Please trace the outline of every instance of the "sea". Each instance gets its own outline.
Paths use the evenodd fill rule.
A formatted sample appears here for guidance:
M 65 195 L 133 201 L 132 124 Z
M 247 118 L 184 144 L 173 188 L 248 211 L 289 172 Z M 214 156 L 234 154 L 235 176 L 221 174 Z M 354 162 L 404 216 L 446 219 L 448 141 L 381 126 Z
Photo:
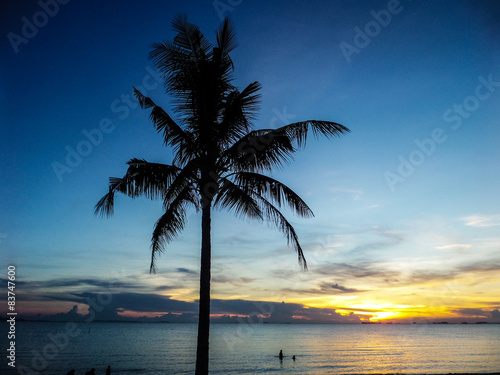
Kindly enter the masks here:
M 500 324 L 324 324 L 212 324 L 210 340 L 210 374 L 414 374 L 487 373 L 500 372 Z M 107 366 L 111 366 L 112 374 L 132 375 L 193 374 L 195 366 L 197 325 L 170 323 L 64 323 L 18 321 L 15 328 L 15 362 L 8 358 L 11 349 L 7 334 L 9 327 L 5 321 L 0 324 L 3 353 L 0 366 L 0 374 L 64 375 L 73 368 L 77 375 L 83 375 L 92 368 L 96 369 L 96 375 L 105 375 Z M 285 356 L 281 361 L 278 356 L 280 349 Z M 10 367 L 9 362 L 17 367 Z

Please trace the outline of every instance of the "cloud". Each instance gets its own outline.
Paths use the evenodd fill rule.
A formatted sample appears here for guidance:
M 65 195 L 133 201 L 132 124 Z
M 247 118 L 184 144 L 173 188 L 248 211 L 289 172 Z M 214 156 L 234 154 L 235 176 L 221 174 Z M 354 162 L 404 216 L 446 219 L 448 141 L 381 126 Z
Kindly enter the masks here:
M 39 314 L 35 316 L 36 319 L 41 320 L 59 321 L 66 322 L 78 322 L 83 320 L 83 315 L 78 312 L 78 305 L 74 305 L 68 312 L 64 313 L 60 313 L 48 315 Z
M 58 279 L 43 281 L 37 281 L 29 282 L 30 288 L 53 288 L 62 287 L 66 288 L 70 287 L 93 286 L 99 288 L 124 288 L 131 287 L 131 283 L 122 281 L 114 281 L 112 282 L 108 280 L 98 279 L 73 279 L 69 278 L 67 279 Z M 137 286 L 134 282 L 133 287 L 137 289 Z
M 492 312 L 485 311 L 481 309 L 477 308 L 461 308 L 463 309 L 452 310 L 455 312 L 461 315 L 478 317 L 485 318 L 489 317 L 491 313 Z
M 286 288 L 282 289 L 283 292 L 299 294 L 307 293 L 308 294 L 328 295 L 346 293 L 358 293 L 364 291 L 352 288 L 348 288 L 337 283 L 330 283 L 326 282 L 319 285 L 319 288 L 303 289 L 296 289 Z
M 358 292 L 358 290 L 357 289 L 349 288 L 346 287 L 338 284 L 339 283 L 331 284 L 326 283 L 321 285 L 321 290 L 326 292 L 327 291 L 334 289 L 332 290 L 338 290 L 347 293 Z
M 464 221 L 465 225 L 475 227 L 486 227 L 499 226 L 500 224 L 500 215 L 473 215 L 465 217 L 464 217 L 460 220 Z
M 349 250 L 349 253 L 365 253 L 369 251 L 376 250 L 383 250 L 385 251 L 389 248 L 404 242 L 404 238 L 399 234 L 393 231 L 387 230 L 374 226 L 365 233 L 371 235 L 376 235 L 379 239 L 373 239 L 370 237 L 366 242 L 356 246 Z
M 73 294 L 75 302 L 93 305 L 102 305 L 109 309 L 120 310 L 125 310 L 139 312 L 179 312 L 198 312 L 198 302 L 187 302 L 173 299 L 169 296 L 165 296 L 156 294 L 136 293 L 126 293 L 110 294 L 106 295 L 93 293 L 82 293 L 80 294 Z
M 500 271 L 500 259 L 491 259 L 489 260 L 480 261 L 470 264 L 463 265 L 458 268 L 459 273 L 460 272 L 483 272 Z
M 364 193 L 362 190 L 358 189 L 350 189 L 338 187 L 334 188 L 331 188 L 330 191 L 334 193 L 336 193 L 347 194 L 351 196 L 354 201 L 359 200 Z
M 159 321 L 182 322 L 197 322 L 198 306 L 198 301 L 189 302 L 172 299 L 168 296 L 152 294 L 129 293 L 109 294 L 110 295 L 91 293 L 72 293 L 56 296 L 48 296 L 51 300 L 65 301 L 88 306 L 89 314 L 83 315 L 78 310 L 78 306 L 74 305 L 68 312 L 48 315 L 40 314 L 32 317 L 39 320 L 87 322 L 92 321 L 132 321 L 155 322 Z M 243 300 L 239 299 L 232 300 L 212 299 L 211 304 L 211 313 L 220 316 L 212 318 L 213 322 L 235 322 L 236 317 L 259 317 L 255 321 L 259 320 L 270 323 L 360 323 L 360 318 L 354 314 L 343 315 L 330 308 L 311 308 L 301 304 L 293 303 Z M 121 314 L 132 312 L 145 315 L 137 317 L 125 316 Z M 151 313 L 156 313 L 157 317 L 151 317 Z
M 176 268 L 176 271 L 181 273 L 185 273 L 189 274 L 198 275 L 198 272 L 191 270 L 190 270 L 186 268 Z
M 448 249 L 457 250 L 466 249 L 471 247 L 471 245 L 469 244 L 447 244 L 449 245 L 435 246 L 435 249 L 444 250 L 450 250 Z
M 416 270 L 411 272 L 408 278 L 408 282 L 411 286 L 411 284 L 419 284 L 424 283 L 429 281 L 442 280 L 449 280 L 454 278 L 460 273 L 456 270 L 431 271 L 427 270 Z
M 314 308 L 295 303 L 255 301 L 233 300 L 224 301 L 218 299 L 215 305 L 220 304 L 225 305 L 225 311 L 229 305 L 233 311 L 238 311 L 240 314 L 249 316 L 262 315 L 265 317 L 262 321 L 270 323 L 360 323 L 360 317 L 354 314 L 343 315 L 330 308 Z
M 15 282 L 19 286 L 23 286 L 25 291 L 25 295 L 29 299 L 34 300 L 36 295 L 43 296 L 50 298 L 51 295 L 63 295 L 58 291 L 63 290 L 67 293 L 85 291 L 91 291 L 97 293 L 116 293 L 124 291 L 133 291 L 135 292 L 156 290 L 157 291 L 164 291 L 183 287 L 183 285 L 163 285 L 155 287 L 148 283 L 151 279 L 145 280 L 140 276 L 120 276 L 116 278 L 103 279 L 77 278 L 63 278 L 47 280 L 42 280 L 26 281 L 20 280 Z M 0 282 L 7 283 L 7 279 L 0 277 Z
M 495 320 L 499 320 L 500 322 L 500 311 L 498 309 L 494 309 L 496 310 L 491 311 L 491 318 Z
M 347 279 L 360 278 L 378 278 L 385 281 L 393 280 L 402 274 L 398 271 L 387 270 L 376 263 L 365 262 L 351 264 L 347 263 L 330 263 L 314 269 L 312 272 L 322 275 L 334 276 L 337 278 Z

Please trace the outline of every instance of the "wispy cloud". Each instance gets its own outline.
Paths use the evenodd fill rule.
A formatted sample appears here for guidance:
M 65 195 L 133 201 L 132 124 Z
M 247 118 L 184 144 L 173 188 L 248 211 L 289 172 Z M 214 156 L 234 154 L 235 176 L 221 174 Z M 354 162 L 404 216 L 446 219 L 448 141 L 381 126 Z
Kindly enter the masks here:
M 331 188 L 330 191 L 336 194 L 347 194 L 351 196 L 353 200 L 359 200 L 362 196 L 364 193 L 362 190 L 358 189 L 351 189 L 339 187 L 334 187 L 336 188 Z
M 491 260 L 487 260 L 475 262 L 470 264 L 466 264 L 460 267 L 459 266 L 459 271 L 462 272 L 492 272 L 492 271 L 496 272 L 500 271 L 500 259 L 489 259 Z
M 475 227 L 485 227 L 500 226 L 500 215 L 483 215 L 477 214 L 475 215 L 467 216 L 462 218 L 461 220 L 466 224 L 464 225 Z
M 348 288 L 337 283 L 334 283 L 330 284 L 326 283 L 321 285 L 321 290 L 324 292 L 333 290 L 337 290 L 345 293 L 349 293 L 358 292 L 358 290 L 353 288 Z
M 448 245 L 435 246 L 435 249 L 444 250 L 460 250 L 469 248 L 472 246 L 469 244 L 462 244 L 458 243 L 456 244 L 446 244 Z
M 319 285 L 308 289 L 302 288 L 295 289 L 291 288 L 283 288 L 282 291 L 283 293 L 306 294 L 311 294 L 321 296 L 325 296 L 355 293 L 363 292 L 364 291 L 353 288 L 349 288 L 345 286 L 335 282 L 324 282 Z
M 176 268 L 176 271 L 180 273 L 185 273 L 189 274 L 198 275 L 198 272 L 185 268 L 181 268 L 183 267 L 179 268 Z
M 375 263 L 365 262 L 361 262 L 359 263 L 334 263 L 326 264 L 311 271 L 317 274 L 327 276 L 333 276 L 348 280 L 351 279 L 366 279 L 364 278 L 379 279 L 385 281 L 399 277 L 401 272 L 387 269 Z

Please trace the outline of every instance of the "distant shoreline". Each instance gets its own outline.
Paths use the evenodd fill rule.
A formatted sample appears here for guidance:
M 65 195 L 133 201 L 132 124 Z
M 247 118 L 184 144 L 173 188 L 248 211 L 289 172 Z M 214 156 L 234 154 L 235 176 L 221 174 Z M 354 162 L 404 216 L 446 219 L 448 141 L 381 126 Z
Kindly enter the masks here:
M 485 324 L 492 325 L 500 324 L 500 322 L 457 322 L 436 321 L 432 322 L 415 322 L 411 323 L 385 322 L 372 322 L 350 323 L 306 322 L 287 322 L 281 323 L 267 322 L 255 323 L 253 324 L 278 325 L 487 325 Z M 154 324 L 158 323 L 167 324 L 197 324 L 197 322 L 181 322 L 159 321 L 124 320 L 97 320 L 88 322 L 84 320 L 46 320 L 17 318 L 16 321 L 19 322 L 53 323 L 66 323 L 70 322 L 87 324 L 92 323 L 135 323 Z M 243 324 L 238 322 L 223 322 L 211 321 L 211 324 L 226 324 L 230 325 L 239 324 Z M 0 322 L 6 322 L 7 318 L 0 317 Z M 467 373 L 459 373 L 453 375 L 467 375 Z M 500 374 L 500 372 L 495 374 Z M 491 374 L 483 374 L 487 375 Z

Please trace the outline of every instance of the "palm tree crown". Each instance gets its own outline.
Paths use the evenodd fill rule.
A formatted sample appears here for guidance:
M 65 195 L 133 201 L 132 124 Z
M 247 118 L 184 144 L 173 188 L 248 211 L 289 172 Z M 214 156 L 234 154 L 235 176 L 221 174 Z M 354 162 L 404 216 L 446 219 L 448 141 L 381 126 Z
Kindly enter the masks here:
M 164 212 L 155 225 L 152 237 L 152 253 L 150 271 L 155 272 L 157 255 L 184 229 L 187 211 L 191 206 L 202 213 L 202 260 L 200 284 L 200 321 L 207 311 L 202 312 L 202 303 L 209 311 L 210 259 L 210 212 L 212 208 L 226 208 L 238 215 L 272 223 L 284 233 L 290 246 L 297 252 L 299 262 L 305 270 L 307 264 L 295 230 L 279 210 L 286 206 L 303 218 L 314 214 L 304 201 L 287 186 L 263 173 L 289 162 L 296 151 L 304 146 L 310 130 L 314 136 L 334 137 L 349 131 L 346 127 L 333 122 L 312 120 L 294 123 L 277 129 L 251 130 L 260 98 L 258 81 L 251 83 L 241 91 L 232 85 L 234 67 L 229 54 L 235 47 L 235 35 L 229 20 L 225 20 L 216 32 L 216 45 L 212 46 L 195 25 L 188 23 L 186 15 L 174 18 L 173 27 L 177 34 L 173 41 L 154 44 L 149 56 L 164 77 L 166 92 L 172 96 L 176 120 L 135 88 L 135 94 L 142 108 L 151 109 L 150 117 L 158 132 L 162 134 L 166 146 L 172 147 L 174 155 L 171 165 L 154 163 L 135 158 L 128 161 L 128 170 L 123 178 L 110 178 L 109 191 L 96 205 L 95 214 L 112 215 L 114 206 L 114 193 L 119 192 L 134 198 L 140 196 L 163 200 Z M 208 371 L 208 341 L 206 347 L 206 367 L 197 364 L 197 373 Z

